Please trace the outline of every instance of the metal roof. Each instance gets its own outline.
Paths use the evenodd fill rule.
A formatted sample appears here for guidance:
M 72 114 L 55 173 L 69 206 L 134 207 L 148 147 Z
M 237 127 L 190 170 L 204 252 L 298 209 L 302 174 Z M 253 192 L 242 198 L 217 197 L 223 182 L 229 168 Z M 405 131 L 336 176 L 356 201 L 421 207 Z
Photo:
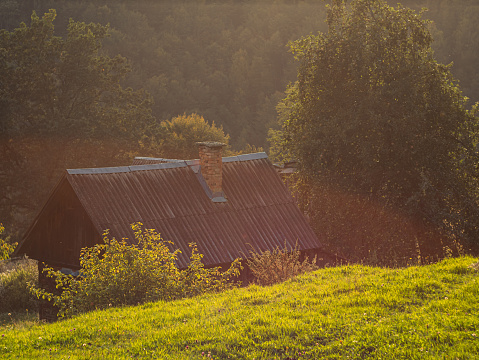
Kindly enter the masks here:
M 20 253 L 36 251 L 38 256 L 50 256 L 52 249 L 47 251 L 44 247 L 54 243 L 44 238 L 43 229 L 54 207 L 74 199 L 97 232 L 100 237 L 107 228 L 116 239 L 128 238 L 129 244 L 135 241 L 130 225 L 135 222 L 142 222 L 146 228 L 155 229 L 161 234 L 163 239 L 175 243 L 171 250 L 179 248 L 181 252 L 177 263 L 182 269 L 188 265 L 190 252 L 189 243 L 195 242 L 206 266 L 215 266 L 228 263 L 239 257 L 248 257 L 250 250 L 264 251 L 286 246 L 293 247 L 297 244 L 301 250 L 321 248 L 319 241 L 295 203 L 292 197 L 264 152 L 223 158 L 223 192 L 227 202 L 214 203 L 201 182 L 198 160 L 174 161 L 160 161 L 156 158 L 146 158 L 150 163 L 120 167 L 67 170 L 65 174 L 17 249 Z M 71 241 L 78 241 L 78 235 L 72 234 Z M 31 244 L 37 244 L 37 250 L 31 250 Z M 61 259 L 54 258 L 55 262 L 62 263 Z M 72 195 L 66 196 L 65 190 Z
M 294 247 L 297 243 L 300 249 L 311 249 L 320 247 L 318 239 L 295 204 L 292 197 L 264 153 L 223 158 L 223 189 L 227 203 L 213 203 L 203 189 L 195 173 L 195 161 L 155 164 L 114 168 L 69 170 L 67 178 L 89 216 L 99 232 L 109 229 L 111 235 L 120 238 L 127 237 L 130 242 L 134 241 L 130 225 L 135 222 L 142 222 L 146 228 L 156 229 L 164 240 L 172 241 L 182 253 L 179 257 L 179 267 L 187 266 L 190 252 L 188 244 L 196 241 L 199 251 L 204 255 L 203 262 L 208 266 L 227 263 L 249 254 L 250 250 L 272 250 L 278 247 Z

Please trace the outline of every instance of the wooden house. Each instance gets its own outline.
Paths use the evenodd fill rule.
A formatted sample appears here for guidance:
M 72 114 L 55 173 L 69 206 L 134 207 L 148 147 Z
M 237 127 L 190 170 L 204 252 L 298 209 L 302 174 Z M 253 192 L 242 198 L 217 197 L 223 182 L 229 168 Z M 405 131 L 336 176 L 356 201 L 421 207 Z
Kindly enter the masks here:
M 199 143 L 199 159 L 186 161 L 156 158 L 136 158 L 132 166 L 104 168 L 76 169 L 66 171 L 17 248 L 15 255 L 25 254 L 39 261 L 39 271 L 44 263 L 57 268 L 78 270 L 80 250 L 101 242 L 104 230 L 109 229 L 111 235 L 118 239 L 128 238 L 130 242 L 135 240 L 129 224 L 140 221 L 147 228 L 156 229 L 165 240 L 171 241 L 182 251 L 178 258 L 179 268 L 186 268 L 189 258 L 189 243 L 196 242 L 206 267 L 226 266 L 238 257 L 244 257 L 253 249 L 259 251 L 298 246 L 303 252 L 322 255 L 321 244 L 297 206 L 277 172 L 264 153 L 222 157 L 222 143 Z

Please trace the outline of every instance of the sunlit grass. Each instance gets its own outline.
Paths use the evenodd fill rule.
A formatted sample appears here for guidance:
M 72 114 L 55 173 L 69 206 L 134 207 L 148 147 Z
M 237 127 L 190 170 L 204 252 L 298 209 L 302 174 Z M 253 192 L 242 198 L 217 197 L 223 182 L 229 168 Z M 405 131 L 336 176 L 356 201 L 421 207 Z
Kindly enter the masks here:
M 39 358 L 102 359 L 106 358 L 215 359 L 468 359 L 479 358 L 479 287 L 478 272 L 469 266 L 478 260 L 467 257 L 447 260 L 434 265 L 396 269 L 373 268 L 365 266 L 347 266 L 319 270 L 271 287 L 252 286 L 215 295 L 208 295 L 172 302 L 151 303 L 137 307 L 117 308 L 85 314 L 76 318 L 51 324 L 33 324 L 24 327 L 19 323 L 0 324 L 0 353 L 3 358 Z

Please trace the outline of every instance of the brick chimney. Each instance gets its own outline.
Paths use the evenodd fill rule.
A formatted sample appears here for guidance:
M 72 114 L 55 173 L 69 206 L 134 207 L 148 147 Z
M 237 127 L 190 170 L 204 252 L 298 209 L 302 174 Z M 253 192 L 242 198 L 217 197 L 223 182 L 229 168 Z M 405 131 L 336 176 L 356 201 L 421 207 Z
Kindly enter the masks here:
M 226 144 L 218 142 L 198 142 L 199 149 L 200 171 L 206 183 L 213 194 L 213 197 L 223 196 L 222 185 L 222 149 Z

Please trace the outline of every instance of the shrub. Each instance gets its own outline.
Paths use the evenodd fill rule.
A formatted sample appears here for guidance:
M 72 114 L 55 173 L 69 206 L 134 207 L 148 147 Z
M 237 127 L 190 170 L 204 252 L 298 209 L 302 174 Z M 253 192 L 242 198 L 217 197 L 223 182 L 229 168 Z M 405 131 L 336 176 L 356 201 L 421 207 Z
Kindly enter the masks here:
M 7 239 L 4 239 L 0 238 L 0 261 L 3 260 L 8 259 L 13 252 L 17 243 L 11 244 L 8 241 L 8 236 Z M 3 224 L 0 223 L 0 235 L 2 235 L 5 229 L 3 225 Z
M 285 242 L 285 245 L 283 249 L 277 248 L 271 252 L 272 251 L 267 250 L 263 252 L 250 251 L 251 257 L 247 261 L 247 265 L 251 270 L 255 278 L 255 282 L 261 285 L 270 285 L 281 282 L 300 274 L 317 269 L 316 260 L 316 256 L 310 262 L 307 256 L 301 263 L 300 258 L 300 252 L 296 246 L 288 250 Z
M 36 284 L 38 280 L 38 277 L 36 261 L 32 260 L 23 260 L 8 264 L 13 267 L 0 273 L 0 313 L 17 312 L 28 310 L 36 310 L 37 305 L 35 297 L 30 293 L 28 283 Z
M 189 244 L 192 250 L 191 261 L 187 269 L 181 271 L 176 264 L 178 250 L 171 252 L 168 247 L 171 242 L 164 241 L 154 229 L 143 229 L 141 223 L 134 223 L 132 227 L 138 245 L 128 245 L 125 240 L 118 241 L 114 238 L 110 239 L 108 232 L 104 233 L 104 243 L 82 249 L 80 260 L 81 267 L 80 274 L 77 279 L 70 275 L 63 274 L 50 268 L 45 269 L 48 276 L 53 278 L 58 289 L 62 290 L 59 295 L 51 293 L 44 289 L 32 286 L 32 292 L 41 298 L 50 300 L 59 310 L 59 316 L 70 316 L 80 313 L 112 306 L 133 305 L 150 301 L 165 300 L 172 300 L 212 291 L 219 291 L 238 285 L 229 281 L 240 273 L 241 264 L 238 259 L 233 262 L 230 268 L 223 272 L 219 268 L 205 269 L 195 244 Z

